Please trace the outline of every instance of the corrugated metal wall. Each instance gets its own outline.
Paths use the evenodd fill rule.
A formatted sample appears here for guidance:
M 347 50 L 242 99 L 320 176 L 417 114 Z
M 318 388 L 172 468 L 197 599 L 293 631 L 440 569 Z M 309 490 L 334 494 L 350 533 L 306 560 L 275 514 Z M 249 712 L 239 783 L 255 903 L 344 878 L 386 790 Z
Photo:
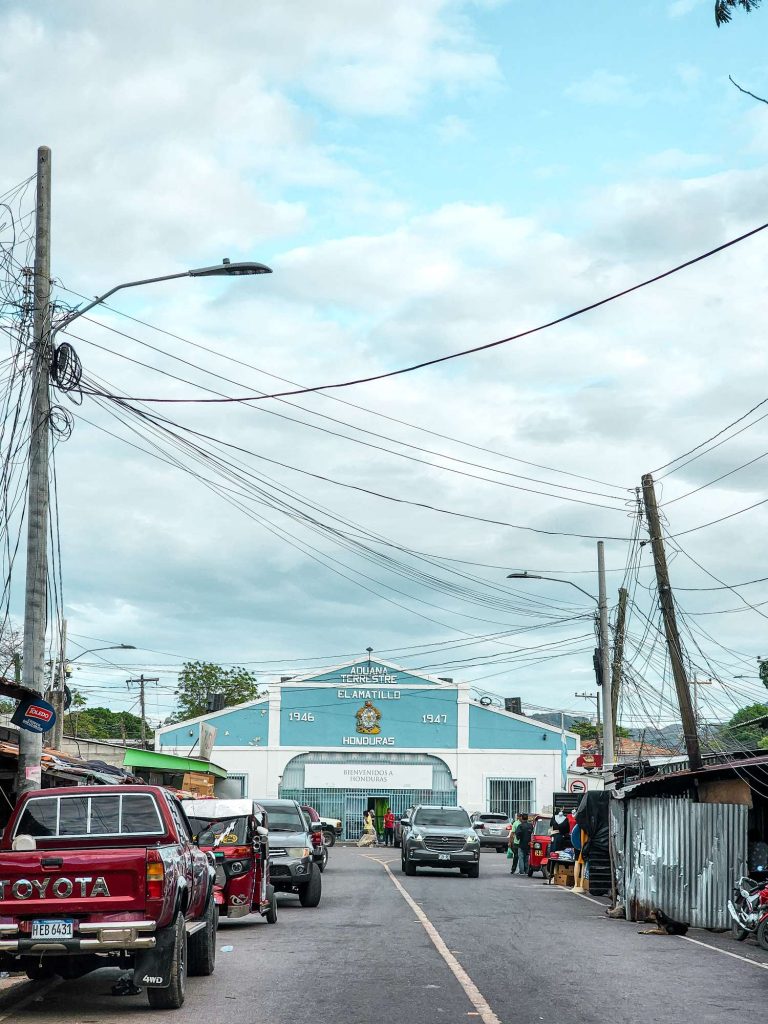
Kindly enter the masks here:
M 626 801 L 623 856 L 624 862 L 624 897 L 628 920 L 644 920 L 654 909 L 659 909 L 677 921 L 704 928 L 728 928 L 730 919 L 726 907 L 734 882 L 746 869 L 747 807 L 742 805 L 694 803 L 686 799 L 643 798 Z

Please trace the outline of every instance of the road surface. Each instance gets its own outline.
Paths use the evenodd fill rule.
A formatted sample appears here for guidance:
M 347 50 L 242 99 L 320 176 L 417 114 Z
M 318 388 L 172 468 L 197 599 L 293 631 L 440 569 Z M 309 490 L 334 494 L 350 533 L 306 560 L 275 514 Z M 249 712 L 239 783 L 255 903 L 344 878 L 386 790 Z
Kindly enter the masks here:
M 60 983 L 26 1006 L 0 1009 L 0 1024 L 135 1024 L 152 1020 L 177 1024 L 300 1024 L 305 1021 L 351 1024 L 395 1021 L 410 1024 L 567 1024 L 681 1024 L 721 1024 L 726 1013 L 734 1019 L 751 1019 L 764 1004 L 768 983 L 768 958 L 752 943 L 738 944 L 729 937 L 692 932 L 695 942 L 676 937 L 638 935 L 642 925 L 607 920 L 603 904 L 544 885 L 539 877 L 510 876 L 506 858 L 484 851 L 478 880 L 452 873 L 424 871 L 409 879 L 400 873 L 399 850 L 340 848 L 331 849 L 320 908 L 303 910 L 295 897 L 281 896 L 278 925 L 248 919 L 220 925 L 216 972 L 211 978 L 189 978 L 185 1006 L 179 1011 L 150 1011 L 143 996 L 116 998 L 109 993 L 117 971 L 102 971 L 75 982 Z

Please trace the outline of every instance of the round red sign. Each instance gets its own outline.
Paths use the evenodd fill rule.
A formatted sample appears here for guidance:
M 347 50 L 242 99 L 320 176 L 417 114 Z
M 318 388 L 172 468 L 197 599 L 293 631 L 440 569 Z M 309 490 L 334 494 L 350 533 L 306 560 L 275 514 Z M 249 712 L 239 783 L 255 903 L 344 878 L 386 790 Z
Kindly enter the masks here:
M 585 781 L 577 779 L 571 781 L 569 788 L 570 792 L 575 793 L 584 793 L 587 789 L 587 785 Z

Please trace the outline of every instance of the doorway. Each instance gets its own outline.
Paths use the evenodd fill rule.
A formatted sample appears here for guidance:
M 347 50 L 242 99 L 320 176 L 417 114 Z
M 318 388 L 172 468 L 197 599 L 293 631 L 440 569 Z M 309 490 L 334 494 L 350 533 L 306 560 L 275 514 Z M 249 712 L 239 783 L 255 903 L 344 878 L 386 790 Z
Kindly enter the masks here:
M 385 796 L 367 796 L 367 811 L 372 811 L 374 818 L 377 834 L 380 840 L 383 836 L 383 820 L 386 812 L 391 803 L 390 798 Z

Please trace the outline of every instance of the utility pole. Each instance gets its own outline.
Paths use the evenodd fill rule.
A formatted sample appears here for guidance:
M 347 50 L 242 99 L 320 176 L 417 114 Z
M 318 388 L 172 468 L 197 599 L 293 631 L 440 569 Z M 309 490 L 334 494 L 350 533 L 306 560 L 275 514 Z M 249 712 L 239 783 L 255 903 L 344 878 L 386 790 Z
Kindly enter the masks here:
M 37 153 L 36 218 L 32 370 L 33 376 L 30 413 L 29 475 L 28 486 L 26 568 L 22 674 L 23 685 L 41 694 L 44 689 L 44 653 L 46 628 L 48 553 L 47 547 L 49 490 L 48 479 L 50 413 L 49 370 L 51 358 L 50 256 L 51 188 L 51 150 L 43 145 Z M 42 742 L 41 734 L 20 729 L 16 795 L 40 787 Z
M 594 694 L 582 692 L 573 694 L 575 697 L 582 698 L 595 702 L 596 712 L 596 719 L 597 739 L 598 753 L 602 753 L 601 740 L 601 718 L 600 707 L 601 697 L 600 693 Z
M 619 589 L 617 620 L 614 636 L 614 646 L 611 679 L 611 696 L 612 716 L 614 735 L 614 748 L 616 745 L 615 739 L 617 727 L 619 698 L 621 685 L 621 678 L 623 666 L 623 654 L 625 623 L 628 592 L 624 587 Z
M 612 711 L 611 680 L 610 670 L 611 666 L 606 581 L 605 576 L 604 541 L 597 541 L 598 569 L 598 598 L 600 645 L 602 672 L 603 746 L 603 769 L 606 774 L 614 762 L 614 724 Z
M 695 770 L 701 767 L 702 762 L 696 720 L 692 705 L 690 688 L 683 660 L 682 646 L 676 621 L 674 602 L 670 582 L 652 474 L 645 474 L 642 478 L 643 497 L 653 553 L 659 599 L 661 607 L 669 656 L 674 678 L 690 769 Z
M 51 702 L 56 712 L 56 721 L 52 733 L 51 746 L 60 751 L 63 739 L 63 724 L 67 663 L 66 651 L 67 647 L 67 620 L 62 618 L 60 626 L 60 645 L 56 671 L 52 680 Z
M 146 724 L 145 701 L 145 684 L 150 683 L 159 683 L 159 677 L 147 678 L 142 673 L 138 679 L 129 679 L 126 682 L 129 687 L 133 684 L 139 684 L 140 702 L 141 730 L 141 741 L 142 749 L 146 749 Z

